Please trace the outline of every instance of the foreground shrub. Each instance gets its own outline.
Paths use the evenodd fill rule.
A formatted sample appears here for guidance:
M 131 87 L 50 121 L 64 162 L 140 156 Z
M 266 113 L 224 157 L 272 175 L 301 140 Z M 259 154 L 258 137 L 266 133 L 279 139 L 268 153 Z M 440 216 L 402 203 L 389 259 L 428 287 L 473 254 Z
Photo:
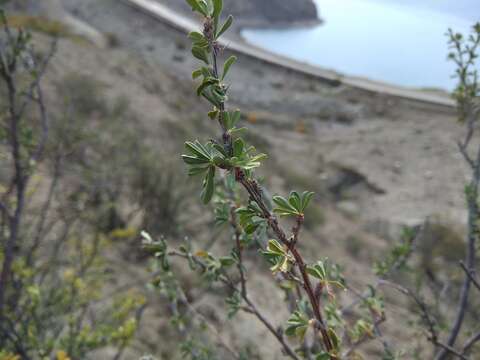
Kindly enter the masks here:
M 473 286 L 479 286 L 475 271 L 476 259 L 478 208 L 478 187 L 480 180 L 480 154 L 472 158 L 470 154 L 471 141 L 479 115 L 477 73 L 475 69 L 476 52 L 480 39 L 480 25 L 476 25 L 466 44 L 461 35 L 450 33 L 453 52 L 450 56 L 457 64 L 459 83 L 455 96 L 459 106 L 460 119 L 467 123 L 467 136 L 458 146 L 472 171 L 472 179 L 466 189 L 469 218 L 469 232 L 465 249 L 463 284 L 452 296 L 460 296 L 457 308 L 453 313 L 447 301 L 447 321 L 441 328 L 431 305 L 422 298 L 425 290 L 421 281 L 413 291 L 408 286 L 411 275 L 423 270 L 416 267 L 414 250 L 423 228 L 405 229 L 401 240 L 384 259 L 375 262 L 373 269 L 379 278 L 364 291 L 357 291 L 343 278 L 340 267 L 327 259 L 312 261 L 305 259 L 300 250 L 302 228 L 314 193 L 293 191 L 287 196 L 275 195 L 270 199 L 262 184 L 255 177 L 255 171 L 267 157 L 247 144 L 243 135 L 247 130 L 239 126 L 241 115 L 239 110 L 228 108 L 228 74 L 237 59 L 232 55 L 221 65 L 220 58 L 223 48 L 220 38 L 231 25 L 233 20 L 231 16 L 221 23 L 222 0 L 186 0 L 193 10 L 204 19 L 203 32 L 191 32 L 188 37 L 193 41 L 192 55 L 203 64 L 191 74 L 199 83 L 196 94 L 205 99 L 212 107 L 207 116 L 213 123 L 217 123 L 221 131 L 215 139 L 207 141 L 196 139 L 185 143 L 186 152 L 182 157 L 188 168 L 189 175 L 201 178 L 201 199 L 204 204 L 213 203 L 216 225 L 230 227 L 230 253 L 218 255 L 195 246 L 195 242 L 188 241 L 177 249 L 171 248 L 165 239 L 154 240 L 148 233 L 143 233 L 144 245 L 156 257 L 155 270 L 162 274 L 151 284 L 171 301 L 175 324 L 188 335 L 181 347 L 184 356 L 194 359 L 214 359 L 218 356 L 239 359 L 251 358 L 252 354 L 244 349 L 238 350 L 232 348 L 215 328 L 203 319 L 204 328 L 209 330 L 217 346 L 217 350 L 199 336 L 193 318 L 202 316 L 194 311 L 180 312 L 181 304 L 189 309 L 189 301 L 175 279 L 176 265 L 172 258 L 184 259 L 192 271 L 199 272 L 208 285 L 218 284 L 223 285 L 228 316 L 233 317 L 240 311 L 254 316 L 274 337 L 285 356 L 294 359 L 302 358 L 319 360 L 360 359 L 362 346 L 372 341 L 379 342 L 383 349 L 381 358 L 392 360 L 407 357 L 425 358 L 431 356 L 430 351 L 418 351 L 412 343 L 407 349 L 395 350 L 392 342 L 383 335 L 382 324 L 387 318 L 381 288 L 389 288 L 404 295 L 412 304 L 407 320 L 416 319 L 415 326 L 433 346 L 433 351 L 437 360 L 455 357 L 467 360 L 480 336 L 475 328 L 465 334 L 472 334 L 456 347 L 462 327 L 466 326 L 469 306 L 476 303 L 469 294 Z M 252 275 L 244 261 L 253 248 L 271 268 L 272 279 L 285 294 L 285 305 L 290 313 L 289 318 L 282 327 L 267 317 L 262 309 L 253 301 L 249 291 L 249 279 Z M 346 289 L 354 300 L 347 304 L 340 304 L 337 293 Z M 288 232 L 281 218 L 289 218 L 292 225 Z M 224 355 L 219 355 L 221 347 Z
M 103 255 L 111 246 L 107 234 L 96 221 L 97 214 L 87 205 L 90 192 L 70 186 L 64 175 L 66 161 L 78 139 L 70 133 L 70 126 L 58 127 L 51 119 L 42 88 L 42 83 L 50 61 L 55 52 L 55 42 L 45 57 L 33 52 L 31 34 L 11 29 L 1 11 L 2 32 L 0 39 L 0 72 L 2 101 L 0 105 L 0 140 L 2 177 L 0 184 L 0 359 L 86 359 L 92 351 L 110 345 L 118 349 L 115 359 L 119 357 L 134 335 L 144 298 L 134 294 L 105 296 L 106 286 L 112 279 Z M 51 142 L 49 135 L 53 128 L 58 138 Z

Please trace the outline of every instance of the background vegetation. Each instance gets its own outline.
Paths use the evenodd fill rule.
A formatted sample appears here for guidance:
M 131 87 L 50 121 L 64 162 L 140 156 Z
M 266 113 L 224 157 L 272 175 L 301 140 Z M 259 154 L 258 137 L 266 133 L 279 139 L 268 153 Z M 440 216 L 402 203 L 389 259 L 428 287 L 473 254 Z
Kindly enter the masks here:
M 145 62 L 124 62 L 103 73 L 125 76 L 124 84 L 139 84 L 141 97 L 129 96 L 131 89 L 118 90 L 102 75 L 67 67 L 70 52 L 96 52 L 89 44 L 57 23 L 24 16 L 1 16 L 4 26 L 0 44 L 0 122 L 0 233 L 1 245 L 0 308 L 0 359 L 38 359 L 137 358 L 146 354 L 162 358 L 221 359 L 290 358 L 324 359 L 397 358 L 475 359 L 478 354 L 478 280 L 475 269 L 478 252 L 478 185 L 480 178 L 476 125 L 479 115 L 476 63 L 480 36 L 479 24 L 465 37 L 450 31 L 451 60 L 456 62 L 459 85 L 454 93 L 460 124 L 466 131 L 457 147 L 468 168 L 469 180 L 465 187 L 467 230 L 438 217 L 404 230 L 383 250 L 376 249 L 364 232 L 353 233 L 331 247 L 339 252 L 325 251 L 314 235 L 319 227 L 328 226 L 331 200 L 345 214 L 341 221 L 355 223 L 359 215 L 351 203 L 352 191 L 384 192 L 365 177 L 346 167 L 337 166 L 336 182 L 319 185 L 290 162 L 289 149 L 271 146 L 262 124 L 262 114 L 228 108 L 237 58 L 226 54 L 217 41 L 230 27 L 232 18 L 220 18 L 223 2 L 190 0 L 189 4 L 204 20 L 204 29 L 189 35 L 193 43 L 193 56 L 203 65 L 192 74 L 198 86 L 196 93 L 209 103 L 208 109 L 191 94 L 192 83 L 158 73 Z M 158 122 L 146 121 L 143 107 L 150 102 L 159 106 Z M 254 328 L 272 341 L 263 343 L 238 334 Z M 187 181 L 180 160 L 181 141 L 187 138 L 184 160 L 194 181 Z M 346 269 L 359 262 L 373 269 L 356 275 Z M 304 121 L 286 127 L 298 135 L 306 132 Z M 194 198 L 201 186 L 201 200 L 213 209 L 210 216 Z M 273 184 L 274 192 L 288 194 L 271 196 L 266 187 Z M 208 311 L 207 303 L 213 303 L 219 312 Z M 214 136 L 214 126 L 221 128 L 220 136 Z M 333 256 L 346 253 L 348 259 Z M 142 231 L 144 250 L 139 244 Z M 266 161 L 266 170 L 257 169 Z M 109 46 L 119 47 L 118 39 Z M 292 186 L 299 192 L 285 190 Z

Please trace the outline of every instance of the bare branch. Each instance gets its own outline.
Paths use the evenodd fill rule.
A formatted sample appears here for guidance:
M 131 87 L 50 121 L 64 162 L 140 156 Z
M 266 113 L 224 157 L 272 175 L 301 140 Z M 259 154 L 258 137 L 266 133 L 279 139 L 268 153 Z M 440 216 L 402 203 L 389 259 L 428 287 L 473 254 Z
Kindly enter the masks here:
M 257 317 L 265 326 L 276 338 L 283 347 L 285 353 L 293 359 L 299 360 L 298 356 L 295 353 L 291 347 L 286 343 L 282 333 L 276 330 L 273 326 L 262 314 L 256 307 L 254 303 L 247 297 L 244 297 L 245 302 L 247 303 L 249 307 L 243 310 L 251 313 Z
M 430 335 L 429 339 L 432 343 L 437 344 L 438 338 L 438 334 L 437 334 L 435 322 L 431 316 L 429 312 L 427 304 L 413 292 L 406 288 L 398 284 L 385 280 L 380 280 L 378 285 L 385 285 L 393 288 L 405 295 L 413 300 L 420 310 L 423 318 L 427 325 Z
M 249 307 L 241 307 L 242 310 L 255 316 L 260 320 L 270 332 L 279 342 L 282 346 L 285 353 L 293 359 L 295 360 L 299 360 L 299 359 L 293 350 L 285 341 L 282 334 L 278 332 L 275 328 L 261 312 L 257 308 L 253 301 L 249 298 L 247 294 L 246 283 L 245 284 L 245 292 L 241 291 L 240 293 L 242 298 Z M 225 274 L 224 274 L 219 277 L 220 281 L 232 290 L 237 292 L 237 288 L 231 279 Z M 168 251 L 168 256 L 176 256 L 185 259 L 189 259 L 188 255 L 181 253 L 175 250 Z M 206 265 L 195 256 L 190 257 L 202 270 L 202 271 L 206 271 Z
M 480 332 L 478 332 L 472 336 L 465 342 L 462 352 L 464 355 L 468 353 L 475 344 L 479 341 L 480 341 Z
M 469 360 L 468 358 L 449 345 L 445 344 L 441 342 L 437 341 L 435 344 L 440 347 L 448 354 L 453 355 L 463 360 Z
M 469 277 L 471 281 L 480 292 L 480 283 L 478 279 L 476 278 L 474 270 L 470 270 L 468 269 L 463 261 L 460 261 L 460 265 L 464 271 L 467 276 Z
M 230 216 L 231 226 L 234 232 L 235 236 L 236 250 L 238 258 L 237 268 L 240 275 L 241 293 L 242 297 L 246 297 L 247 295 L 246 277 L 245 276 L 243 261 L 243 257 L 242 253 L 243 251 L 240 240 L 241 235 L 241 231 L 238 226 L 237 222 L 236 207 L 232 205 L 230 212 Z
M 472 179 L 467 193 L 468 215 L 468 230 L 467 245 L 465 257 L 465 265 L 467 269 L 469 269 L 463 283 L 460 295 L 460 299 L 457 308 L 456 316 L 448 337 L 446 345 L 450 347 L 454 345 L 463 324 L 468 305 L 468 299 L 472 282 L 471 277 L 468 273 L 474 272 L 475 268 L 477 231 L 477 221 L 479 213 L 477 201 L 478 197 L 480 178 L 480 148 L 479 146 L 475 162 L 475 167 L 472 175 Z M 437 355 L 435 359 L 438 360 L 445 360 L 448 354 L 447 349 L 444 347 Z
M 457 144 L 460 152 L 464 158 L 467 163 L 468 163 L 472 170 L 475 168 L 475 164 L 473 160 L 468 153 L 466 147 L 468 146 L 463 143 L 459 142 Z
M 351 345 L 349 349 L 343 354 L 343 358 L 347 358 L 359 347 L 373 338 L 368 334 L 364 334 L 361 338 Z M 373 323 L 374 330 L 379 328 L 379 325 L 385 322 L 386 318 L 384 316 L 375 320 Z
M 187 297 L 182 289 L 178 289 L 179 291 L 180 299 L 181 303 L 185 305 L 191 313 L 193 315 L 201 319 L 202 321 L 207 327 L 211 333 L 213 333 L 218 341 L 218 344 L 226 350 L 232 355 L 234 359 L 241 359 L 240 355 L 229 346 L 215 326 L 213 326 L 207 318 L 202 314 L 189 302 Z

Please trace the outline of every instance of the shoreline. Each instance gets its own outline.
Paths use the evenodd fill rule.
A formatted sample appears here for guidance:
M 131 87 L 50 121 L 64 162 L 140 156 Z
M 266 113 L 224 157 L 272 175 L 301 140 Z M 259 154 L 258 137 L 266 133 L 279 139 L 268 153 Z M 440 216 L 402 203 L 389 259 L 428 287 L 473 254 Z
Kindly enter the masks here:
M 271 22 L 258 20 L 235 19 L 236 23 L 232 27 L 236 34 L 241 35 L 242 30 L 282 30 L 291 29 L 312 28 L 324 24 L 324 20 L 320 18 L 315 19 L 317 20 L 301 20 L 289 22 Z

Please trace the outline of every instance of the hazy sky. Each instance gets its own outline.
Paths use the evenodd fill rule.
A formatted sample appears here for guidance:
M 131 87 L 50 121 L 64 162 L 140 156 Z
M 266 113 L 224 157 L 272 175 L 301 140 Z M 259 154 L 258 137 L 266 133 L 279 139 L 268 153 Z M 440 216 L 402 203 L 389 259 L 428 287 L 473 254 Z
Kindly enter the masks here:
M 413 6 L 420 8 L 422 7 L 444 12 L 449 14 L 463 17 L 471 21 L 480 21 L 480 0 L 372 0 L 383 3 L 391 3 L 402 6 L 402 5 Z M 321 4 L 322 0 L 315 0 L 317 3 Z M 362 0 L 355 0 L 361 3 Z M 337 0 L 341 2 L 343 0 Z
M 282 54 L 348 74 L 362 76 L 395 84 L 418 87 L 437 87 L 452 90 L 456 82 L 451 77 L 455 67 L 446 60 L 448 52 L 446 32 L 449 27 L 461 32 L 466 33 L 476 20 L 480 20 L 480 0 L 314 0 L 319 4 L 320 16 L 326 21 L 322 25 L 306 29 L 256 30 L 243 32 L 248 40 Z

